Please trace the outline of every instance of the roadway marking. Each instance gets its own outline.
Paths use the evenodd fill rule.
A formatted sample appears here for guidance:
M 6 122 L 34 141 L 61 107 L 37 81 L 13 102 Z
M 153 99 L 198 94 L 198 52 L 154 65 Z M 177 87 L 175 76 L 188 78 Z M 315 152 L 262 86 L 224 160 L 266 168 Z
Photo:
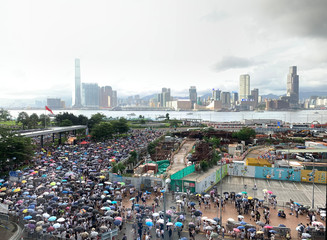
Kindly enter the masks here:
M 279 181 L 283 189 L 284 188 L 285 188 L 282 182 L 280 181 Z
M 298 191 L 299 189 L 295 183 L 293 182 L 292 182 L 294 186 L 295 186 Z
M 270 182 L 269 184 L 269 180 L 266 180 L 268 184 L 269 187 L 271 187 Z
M 319 187 L 316 186 L 318 185 L 314 185 L 315 189 L 319 189 L 318 190 L 321 194 L 322 192 Z

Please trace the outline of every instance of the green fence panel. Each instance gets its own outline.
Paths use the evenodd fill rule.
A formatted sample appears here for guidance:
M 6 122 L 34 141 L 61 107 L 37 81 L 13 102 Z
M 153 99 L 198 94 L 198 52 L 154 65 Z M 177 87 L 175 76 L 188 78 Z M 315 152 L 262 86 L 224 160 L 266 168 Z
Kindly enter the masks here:
M 186 176 L 194 172 L 195 170 L 195 165 L 191 165 L 179 171 L 172 175 L 171 176 L 170 178 L 173 179 L 177 179 L 175 180 L 181 179 Z

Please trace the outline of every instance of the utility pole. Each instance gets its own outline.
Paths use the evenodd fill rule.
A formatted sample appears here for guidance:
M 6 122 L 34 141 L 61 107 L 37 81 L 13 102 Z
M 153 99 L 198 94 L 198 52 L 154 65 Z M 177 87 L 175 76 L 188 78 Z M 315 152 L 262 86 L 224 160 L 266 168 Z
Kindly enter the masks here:
M 220 207 L 220 224 L 222 227 L 222 207 L 223 197 L 222 182 L 222 170 L 223 172 L 222 165 L 222 159 L 220 159 L 220 193 L 221 197 L 220 202 L 221 200 Z
M 164 240 L 168 240 L 168 236 L 167 233 L 168 233 L 167 229 L 166 220 L 167 220 L 166 213 L 166 188 L 165 190 L 161 190 L 161 193 L 163 193 L 163 203 L 164 219 Z

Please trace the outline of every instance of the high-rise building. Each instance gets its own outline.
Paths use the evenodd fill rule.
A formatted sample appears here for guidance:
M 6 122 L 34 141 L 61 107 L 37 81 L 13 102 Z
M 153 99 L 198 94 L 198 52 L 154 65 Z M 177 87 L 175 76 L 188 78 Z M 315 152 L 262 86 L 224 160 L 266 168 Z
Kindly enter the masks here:
M 189 97 L 192 104 L 192 109 L 194 105 L 194 103 L 197 103 L 197 93 L 196 88 L 195 86 L 191 86 L 189 90 Z
M 252 90 L 251 89 L 251 94 L 254 104 L 253 102 L 253 106 L 255 109 L 258 105 L 259 93 L 259 89 L 255 88 Z
M 212 89 L 212 99 L 215 101 L 219 101 L 220 99 L 221 90 L 217 89 L 218 90 Z
M 289 69 L 289 73 L 287 79 L 287 95 L 289 98 L 290 107 L 297 107 L 299 103 L 299 75 L 297 75 L 297 67 L 295 66 L 291 66 Z
M 236 92 L 232 92 L 231 99 L 231 103 L 234 105 L 236 105 L 236 103 L 238 100 L 238 93 Z
M 75 102 L 74 106 L 75 108 L 79 108 L 82 107 L 81 94 L 81 83 L 80 66 L 80 59 L 75 59 Z
M 51 109 L 61 109 L 62 107 L 61 102 L 62 102 L 60 98 L 47 98 L 47 106 Z
M 110 99 L 110 107 L 117 107 L 118 105 L 117 91 L 112 91 L 112 97 Z
M 240 83 L 239 88 L 240 86 L 239 93 L 239 97 L 240 101 L 242 101 L 247 100 L 250 94 L 250 75 L 246 74 L 240 76 Z
M 111 107 L 110 106 L 109 104 L 110 102 L 109 98 L 112 97 L 112 87 L 110 86 L 105 86 L 100 88 L 100 107 L 105 108 Z
M 225 108 L 230 108 L 231 104 L 230 92 L 221 92 L 221 96 L 220 98 L 222 103 L 222 107 Z
M 83 106 L 90 108 L 99 108 L 100 96 L 99 97 L 100 89 L 97 83 L 83 83 L 82 85 L 82 89 L 83 103 L 82 101 Z
M 159 94 L 158 95 L 158 99 L 159 107 L 167 107 L 167 102 L 171 101 L 171 92 L 170 88 L 162 88 L 162 92 Z

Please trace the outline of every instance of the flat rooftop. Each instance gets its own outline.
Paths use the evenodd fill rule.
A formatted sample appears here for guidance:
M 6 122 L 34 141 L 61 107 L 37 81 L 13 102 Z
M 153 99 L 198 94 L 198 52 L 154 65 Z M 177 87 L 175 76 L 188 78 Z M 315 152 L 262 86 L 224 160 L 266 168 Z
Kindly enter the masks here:
M 215 172 L 220 168 L 220 166 L 216 166 L 209 169 L 209 170 L 203 173 L 200 173 L 194 172 L 190 174 L 183 178 L 182 179 L 182 180 L 193 181 L 200 182 Z

